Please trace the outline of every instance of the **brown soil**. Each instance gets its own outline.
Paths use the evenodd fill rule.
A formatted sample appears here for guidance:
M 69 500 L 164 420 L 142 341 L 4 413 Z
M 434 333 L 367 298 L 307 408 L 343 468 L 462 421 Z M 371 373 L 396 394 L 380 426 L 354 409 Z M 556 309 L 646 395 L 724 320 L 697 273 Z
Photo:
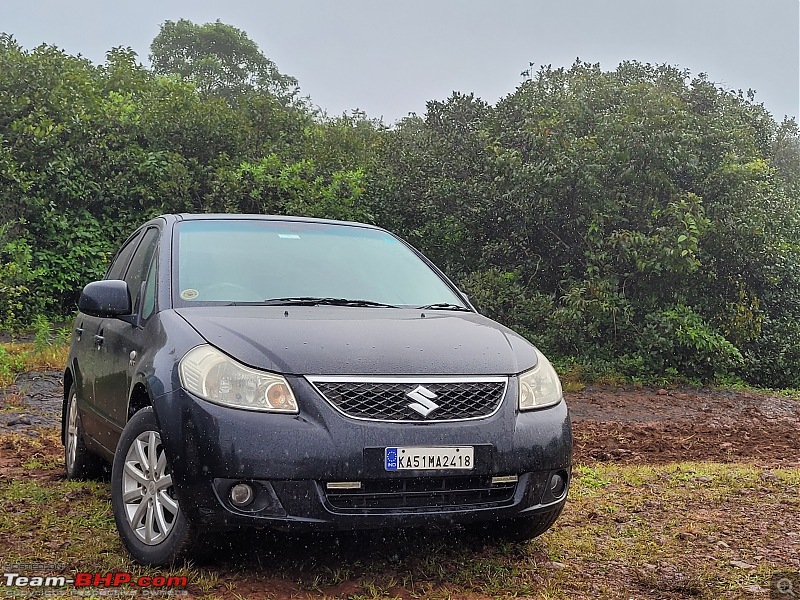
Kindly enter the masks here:
M 764 466 L 800 466 L 800 401 L 790 398 L 743 391 L 682 389 L 668 390 L 621 388 L 614 389 L 590 387 L 578 393 L 567 394 L 575 437 L 574 462 L 581 463 L 593 461 L 656 464 L 680 461 L 752 462 Z
M 61 372 L 47 371 L 25 373 L 18 376 L 14 384 L 0 390 L 0 435 L 9 432 L 24 433 L 33 437 L 37 437 L 40 429 L 60 428 L 60 423 L 63 400 L 63 380 Z

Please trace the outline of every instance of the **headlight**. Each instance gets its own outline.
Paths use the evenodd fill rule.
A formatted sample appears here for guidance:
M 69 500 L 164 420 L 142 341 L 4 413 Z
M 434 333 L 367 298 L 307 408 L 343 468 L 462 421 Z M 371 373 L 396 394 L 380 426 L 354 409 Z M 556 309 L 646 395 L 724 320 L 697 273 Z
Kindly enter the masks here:
M 519 375 L 519 406 L 520 410 L 536 409 L 557 404 L 562 398 L 562 390 L 559 378 L 551 364 L 543 354 L 536 350 L 538 361 L 536 367 Z
M 182 388 L 206 400 L 223 405 L 243 409 L 284 413 L 298 413 L 298 407 L 294 395 L 285 378 L 279 375 L 256 370 L 245 366 L 232 359 L 210 345 L 201 345 L 190 350 L 179 362 L 179 371 Z

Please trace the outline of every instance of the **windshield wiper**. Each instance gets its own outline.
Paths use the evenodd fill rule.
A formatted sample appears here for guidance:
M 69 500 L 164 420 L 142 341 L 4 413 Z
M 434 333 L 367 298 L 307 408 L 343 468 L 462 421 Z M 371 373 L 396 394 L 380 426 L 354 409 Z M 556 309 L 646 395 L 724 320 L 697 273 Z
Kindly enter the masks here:
M 438 310 L 447 310 L 460 311 L 473 312 L 468 308 L 463 306 L 450 303 L 435 303 L 416 307 L 417 309 Z
M 397 306 L 368 300 L 327 297 L 287 297 L 283 298 L 274 298 L 266 300 L 260 304 L 280 306 L 310 306 L 323 305 L 346 306 L 373 307 L 380 307 L 397 308 Z

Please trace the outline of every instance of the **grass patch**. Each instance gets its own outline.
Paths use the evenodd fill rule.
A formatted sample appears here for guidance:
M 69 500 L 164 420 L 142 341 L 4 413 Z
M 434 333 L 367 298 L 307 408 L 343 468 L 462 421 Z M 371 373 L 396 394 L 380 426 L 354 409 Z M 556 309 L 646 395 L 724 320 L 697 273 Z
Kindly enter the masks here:
M 25 372 L 46 370 L 63 371 L 69 352 L 69 345 L 55 342 L 43 348 L 37 348 L 33 342 L 10 342 L 0 345 L 0 387 L 11 385 L 19 374 Z
M 794 536 L 800 525 L 800 469 L 766 470 L 750 465 L 709 463 L 684 463 L 662 466 L 626 466 L 592 465 L 588 477 L 581 472 L 589 467 L 578 468 L 568 508 L 563 517 L 543 539 L 553 560 L 575 566 L 587 576 L 579 586 L 574 577 L 563 576 L 561 582 L 581 598 L 596 594 L 602 597 L 655 597 L 750 598 L 761 588 L 766 593 L 772 576 L 790 568 Z M 608 570 L 616 572 L 620 582 L 627 578 L 626 593 L 597 583 L 609 580 Z M 597 492 L 597 479 L 608 483 Z
M 53 331 L 52 326 L 45 319 L 38 319 L 36 323 L 32 334 L 26 338 L 33 338 L 28 341 L 13 341 L 0 344 L 0 387 L 11 385 L 20 373 L 31 371 L 49 370 L 62 371 L 68 358 L 71 332 L 71 328 L 65 327 Z
M 679 374 L 674 369 L 647 376 L 641 376 L 626 374 L 619 370 L 619 365 L 612 362 L 600 361 L 595 362 L 583 361 L 576 357 L 563 357 L 549 356 L 551 361 L 560 378 L 564 392 L 577 394 L 589 385 L 609 388 L 628 387 L 637 389 L 648 388 L 672 388 L 679 387 L 699 389 L 715 389 L 732 390 L 792 398 L 800 400 L 800 388 L 778 388 L 760 387 L 749 384 L 736 375 L 728 374 L 708 380 Z

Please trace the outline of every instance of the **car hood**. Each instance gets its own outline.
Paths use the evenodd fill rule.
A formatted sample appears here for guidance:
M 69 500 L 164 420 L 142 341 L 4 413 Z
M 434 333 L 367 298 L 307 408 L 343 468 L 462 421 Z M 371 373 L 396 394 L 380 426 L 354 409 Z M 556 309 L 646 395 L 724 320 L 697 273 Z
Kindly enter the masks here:
M 175 309 L 207 341 L 239 361 L 255 368 L 300 375 L 498 375 L 519 373 L 534 366 L 537 361 L 534 347 L 518 334 L 479 314 L 449 311 L 425 311 L 405 309 L 320 306 L 302 307 L 239 306 L 235 307 L 198 307 Z

